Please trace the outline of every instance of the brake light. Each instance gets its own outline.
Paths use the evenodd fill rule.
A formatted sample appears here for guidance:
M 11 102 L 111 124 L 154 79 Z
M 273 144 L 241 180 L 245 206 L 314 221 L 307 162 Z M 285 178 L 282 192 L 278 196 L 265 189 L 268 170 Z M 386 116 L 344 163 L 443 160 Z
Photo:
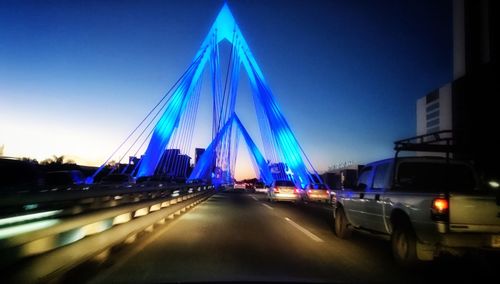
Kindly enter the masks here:
M 448 199 L 444 198 L 437 198 L 433 200 L 431 210 L 431 216 L 433 220 L 438 221 L 448 221 L 449 213 L 449 203 Z
M 272 190 L 276 193 L 279 193 L 279 188 L 276 187 Z
M 433 203 L 433 207 L 436 211 L 441 212 L 443 212 L 449 208 L 448 200 L 443 198 L 436 198 L 438 199 L 434 199 Z
M 299 192 L 300 194 L 299 189 L 295 188 L 294 191 L 295 194 L 299 194 Z
M 312 190 L 308 190 L 308 193 L 311 194 L 312 192 Z

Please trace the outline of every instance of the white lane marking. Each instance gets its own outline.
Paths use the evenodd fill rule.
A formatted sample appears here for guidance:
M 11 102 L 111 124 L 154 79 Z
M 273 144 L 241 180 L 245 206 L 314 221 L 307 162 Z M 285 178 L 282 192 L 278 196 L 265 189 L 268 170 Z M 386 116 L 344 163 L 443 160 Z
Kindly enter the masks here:
M 322 242 L 324 241 L 306 229 L 296 223 L 287 217 L 284 219 L 297 229 L 306 235 L 313 240 L 317 242 Z
M 264 203 L 261 203 L 261 204 L 271 210 L 275 209 L 274 208 Z
M 251 196 L 255 201 L 259 201 L 255 196 Z

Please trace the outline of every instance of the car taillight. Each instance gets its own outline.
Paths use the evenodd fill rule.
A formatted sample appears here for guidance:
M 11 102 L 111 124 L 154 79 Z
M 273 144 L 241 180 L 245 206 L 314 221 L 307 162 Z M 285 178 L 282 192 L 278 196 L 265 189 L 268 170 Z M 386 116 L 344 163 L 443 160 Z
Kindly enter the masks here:
M 294 191 L 295 194 L 299 194 L 300 193 L 299 189 L 295 188 Z
M 279 193 L 279 189 L 280 188 L 276 187 L 272 190 L 276 193 Z
M 437 198 L 433 200 L 431 208 L 431 218 L 436 221 L 448 221 L 449 217 L 449 203 L 448 199 L 444 198 Z
M 312 190 L 308 190 L 308 193 L 311 194 L 312 192 Z

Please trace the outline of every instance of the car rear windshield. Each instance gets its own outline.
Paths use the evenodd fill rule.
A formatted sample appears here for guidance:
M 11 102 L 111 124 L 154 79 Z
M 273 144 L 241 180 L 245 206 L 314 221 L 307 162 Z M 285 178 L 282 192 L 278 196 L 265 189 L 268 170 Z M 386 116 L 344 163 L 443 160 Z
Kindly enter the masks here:
M 276 186 L 287 187 L 295 187 L 295 184 L 291 181 L 276 181 L 275 184 Z
M 426 192 L 466 192 L 474 190 L 476 186 L 475 181 L 474 173 L 471 167 L 461 164 L 432 163 L 426 162 L 404 162 L 406 163 L 401 163 L 398 169 L 398 175 L 397 182 L 401 190 L 408 191 L 416 190 Z

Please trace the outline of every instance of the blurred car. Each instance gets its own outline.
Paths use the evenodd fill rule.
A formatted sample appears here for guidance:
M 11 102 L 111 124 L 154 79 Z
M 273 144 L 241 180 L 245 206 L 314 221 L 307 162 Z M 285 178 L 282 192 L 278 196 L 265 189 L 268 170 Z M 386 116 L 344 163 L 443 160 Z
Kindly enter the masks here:
M 246 188 L 246 184 L 241 182 L 236 182 L 234 185 L 234 191 L 244 191 Z
M 293 201 L 295 202 L 301 200 L 301 190 L 295 186 L 294 182 L 287 180 L 277 180 L 272 183 L 268 190 L 268 199 L 270 202 L 279 201 Z
M 260 193 L 265 193 L 267 192 L 267 188 L 265 184 L 262 182 L 256 182 L 254 186 L 255 192 Z
M 116 188 L 125 187 L 129 188 L 133 186 L 135 184 L 135 180 L 130 176 L 126 174 L 113 174 L 103 177 L 99 183 L 99 188 Z
M 328 203 L 330 200 L 330 191 L 326 185 L 322 184 L 308 184 L 303 192 L 302 196 L 304 201 L 314 202 L 315 201 Z
M 46 172 L 44 182 L 46 189 L 51 191 L 62 190 L 70 190 L 89 189 L 85 184 L 85 178 L 82 172 L 78 170 L 68 170 L 64 171 L 58 171 Z

